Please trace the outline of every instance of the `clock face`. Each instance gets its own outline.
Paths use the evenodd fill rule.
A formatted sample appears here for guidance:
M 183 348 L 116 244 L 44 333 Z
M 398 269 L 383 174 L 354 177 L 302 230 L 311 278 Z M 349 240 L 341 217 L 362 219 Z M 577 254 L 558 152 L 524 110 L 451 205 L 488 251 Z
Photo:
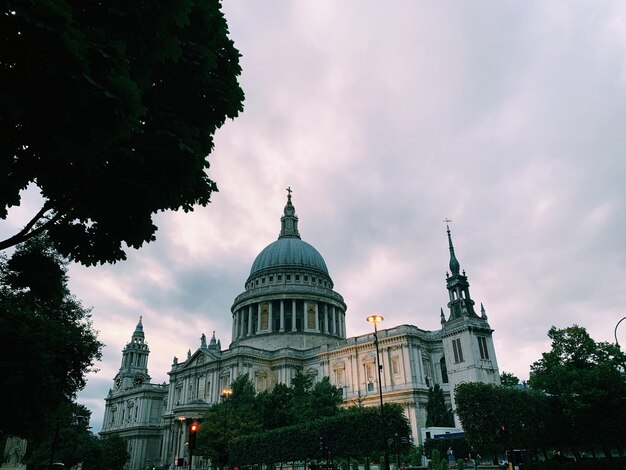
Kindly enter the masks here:
M 114 385 L 115 383 L 115 388 L 118 389 L 120 388 L 121 384 L 122 381 L 120 377 L 117 377 L 115 380 Z
M 137 374 L 134 378 L 134 381 L 133 381 L 135 385 L 140 385 L 143 381 L 143 377 L 141 375 Z

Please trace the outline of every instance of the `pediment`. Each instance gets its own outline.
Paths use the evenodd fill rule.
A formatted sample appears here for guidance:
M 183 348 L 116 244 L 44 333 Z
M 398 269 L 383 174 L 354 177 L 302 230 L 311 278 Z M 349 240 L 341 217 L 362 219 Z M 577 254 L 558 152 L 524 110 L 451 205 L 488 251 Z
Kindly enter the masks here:
M 205 349 L 199 348 L 196 352 L 191 355 L 189 359 L 182 364 L 181 370 L 198 367 L 215 361 L 219 359 L 220 355 L 212 351 Z

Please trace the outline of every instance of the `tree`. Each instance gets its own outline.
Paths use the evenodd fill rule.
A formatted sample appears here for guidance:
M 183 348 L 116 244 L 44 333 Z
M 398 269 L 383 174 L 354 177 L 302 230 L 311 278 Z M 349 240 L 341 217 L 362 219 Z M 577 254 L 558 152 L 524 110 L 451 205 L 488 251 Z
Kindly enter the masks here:
M 221 402 L 214 404 L 205 414 L 197 438 L 197 447 L 202 453 L 221 466 L 225 465 L 228 461 L 228 444 L 244 436 L 255 433 L 261 430 L 261 413 L 257 403 L 256 393 L 254 387 L 247 374 L 243 374 L 233 381 L 231 385 L 232 394 L 228 396 L 223 396 Z
M 130 458 L 127 448 L 128 448 L 127 441 L 115 434 L 114 434 L 102 439 L 97 439 L 95 442 L 101 458 L 96 462 L 90 463 L 85 460 L 85 468 L 101 470 L 122 470 Z
M 94 363 L 101 358 L 101 345 L 92 327 L 89 310 L 84 308 L 76 298 L 72 296 L 67 286 L 66 262 L 54 249 L 46 237 L 39 236 L 17 247 L 11 258 L 0 256 L 0 374 L 3 378 L 0 382 L 0 428 L 5 434 L 31 438 L 49 430 L 49 423 L 58 421 L 57 409 L 73 400 L 77 392 L 86 385 L 86 372 L 94 370 Z
M 451 410 L 447 407 L 443 393 L 443 391 L 438 383 L 428 389 L 428 399 L 426 407 L 427 414 L 426 427 L 437 426 L 449 427 L 454 426 L 454 421 Z
M 61 404 L 50 416 L 51 419 L 42 424 L 45 428 L 28 441 L 27 452 L 25 459 L 28 463 L 28 467 L 32 469 L 48 469 L 51 461 L 64 462 L 68 467 L 73 466 L 82 461 L 85 455 L 89 454 L 89 448 L 92 443 L 93 436 L 88 427 L 91 412 L 85 406 L 72 402 Z
M 173 2 L 84 2 L 77 0 L 51 0 L 44 2 L 6 1 L 0 17 L 0 137 L 0 218 L 6 219 L 10 207 L 20 205 L 20 192 L 30 185 L 37 186 L 45 202 L 21 231 L 0 243 L 0 251 L 45 231 L 62 255 L 88 265 L 125 259 L 125 246 L 137 248 L 155 239 L 154 213 L 167 210 L 192 210 L 195 204 L 206 206 L 217 186 L 206 174 L 215 131 L 229 118 L 235 118 L 242 109 L 243 93 L 236 79 L 240 73 L 239 54 L 228 36 L 227 26 L 218 0 L 184 0 Z
M 519 378 L 514 375 L 511 373 L 506 372 L 502 372 L 500 376 L 501 384 L 501 386 L 506 387 L 516 387 L 520 382 Z
M 229 450 L 232 464 L 239 465 L 257 464 L 261 463 L 272 464 L 297 460 L 304 460 L 312 457 L 325 459 L 330 455 L 335 459 L 355 457 L 378 457 L 383 450 L 383 443 L 378 434 L 371 429 L 382 429 L 380 408 L 376 407 L 351 407 L 333 416 L 298 423 L 294 425 L 239 437 L 230 443 Z M 410 448 L 410 426 L 399 404 L 385 404 L 385 422 L 388 436 L 398 436 L 397 452 L 408 452 Z
M 257 396 L 257 400 L 260 412 L 264 430 L 274 429 L 291 425 L 296 422 L 291 412 L 290 406 L 292 399 L 292 389 L 283 383 L 279 383 L 270 391 L 264 391 Z
M 566 421 L 565 425 L 571 429 L 572 440 L 569 444 L 576 449 L 583 444 L 615 445 L 621 448 L 626 441 L 625 414 L 623 404 L 626 397 L 626 385 L 621 370 L 626 357 L 617 344 L 593 341 L 584 327 L 574 325 L 565 329 L 550 328 L 548 335 L 552 342 L 550 351 L 542 354 L 542 358 L 531 365 L 529 383 L 532 388 L 544 392 L 556 400 Z
M 458 415 L 464 430 L 466 441 L 480 451 L 483 456 L 492 454 L 495 462 L 497 452 L 515 448 L 536 448 L 552 443 L 546 426 L 550 419 L 549 398 L 542 394 L 532 390 L 522 390 L 481 383 L 461 383 L 454 389 Z

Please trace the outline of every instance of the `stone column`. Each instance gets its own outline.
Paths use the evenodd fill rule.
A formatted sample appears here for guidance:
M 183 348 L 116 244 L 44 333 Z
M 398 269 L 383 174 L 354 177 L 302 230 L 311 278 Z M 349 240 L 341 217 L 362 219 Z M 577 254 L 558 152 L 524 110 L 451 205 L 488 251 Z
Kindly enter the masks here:
M 280 303 L 280 332 L 284 332 L 285 328 L 284 306 L 284 300 L 281 300 Z
M 324 333 L 328 334 L 330 332 L 329 325 L 328 305 L 329 304 L 324 303 Z
M 273 332 L 273 303 L 270 299 L 269 304 L 268 324 L 268 330 L 269 332 Z
M 319 310 L 319 306 L 318 302 L 315 302 L 315 318 L 316 322 L 315 329 L 317 332 L 320 332 L 320 325 Z
M 238 312 L 238 317 L 237 334 L 237 338 L 241 338 L 243 335 L 243 317 L 244 313 L 243 309 L 239 309 Z
M 260 332 L 261 328 L 261 303 L 258 303 L 257 306 L 257 326 L 255 334 L 257 334 Z
M 247 335 L 250 336 L 252 335 L 252 310 L 253 306 L 251 305 L 249 305 L 248 310 L 248 322 Z
M 336 335 L 337 334 L 336 315 L 336 308 L 334 305 L 332 308 L 332 334 Z
M 292 331 L 296 331 L 296 300 L 292 300 Z

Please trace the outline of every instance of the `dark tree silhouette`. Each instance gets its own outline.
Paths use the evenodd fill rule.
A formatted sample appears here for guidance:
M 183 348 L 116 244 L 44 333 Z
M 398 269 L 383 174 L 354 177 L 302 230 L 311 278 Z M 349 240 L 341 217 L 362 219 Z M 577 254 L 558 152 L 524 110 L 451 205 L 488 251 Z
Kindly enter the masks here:
M 454 426 L 454 421 L 451 410 L 447 407 L 443 393 L 443 389 L 436 383 L 433 387 L 429 388 L 427 405 L 426 406 L 427 415 L 426 426 L 441 426 L 445 427 Z
M 71 402 L 77 392 L 86 385 L 86 373 L 93 369 L 95 361 L 100 359 L 102 346 L 92 327 L 89 313 L 69 291 L 65 269 L 66 263 L 45 237 L 39 236 L 17 247 L 11 258 L 0 256 L 0 377 L 0 430 L 6 434 L 29 438 L 49 429 L 48 422 L 57 420 L 56 411 L 62 405 Z
M 16 245 L 45 230 L 62 255 L 88 265 L 125 259 L 125 246 L 136 248 L 155 239 L 154 213 L 167 210 L 193 210 L 193 205 L 207 205 L 216 185 L 207 175 L 207 156 L 213 149 L 213 133 L 229 118 L 235 118 L 242 109 L 243 93 L 236 79 L 240 73 L 239 54 L 228 36 L 227 26 L 218 0 L 198 0 L 123 2 L 86 2 L 78 0 L 53 0 L 42 2 L 7 0 L 0 15 L 0 218 L 6 219 L 10 207 L 20 205 L 20 193 L 30 185 L 38 187 L 44 204 L 20 232 L 0 242 L 0 250 Z

